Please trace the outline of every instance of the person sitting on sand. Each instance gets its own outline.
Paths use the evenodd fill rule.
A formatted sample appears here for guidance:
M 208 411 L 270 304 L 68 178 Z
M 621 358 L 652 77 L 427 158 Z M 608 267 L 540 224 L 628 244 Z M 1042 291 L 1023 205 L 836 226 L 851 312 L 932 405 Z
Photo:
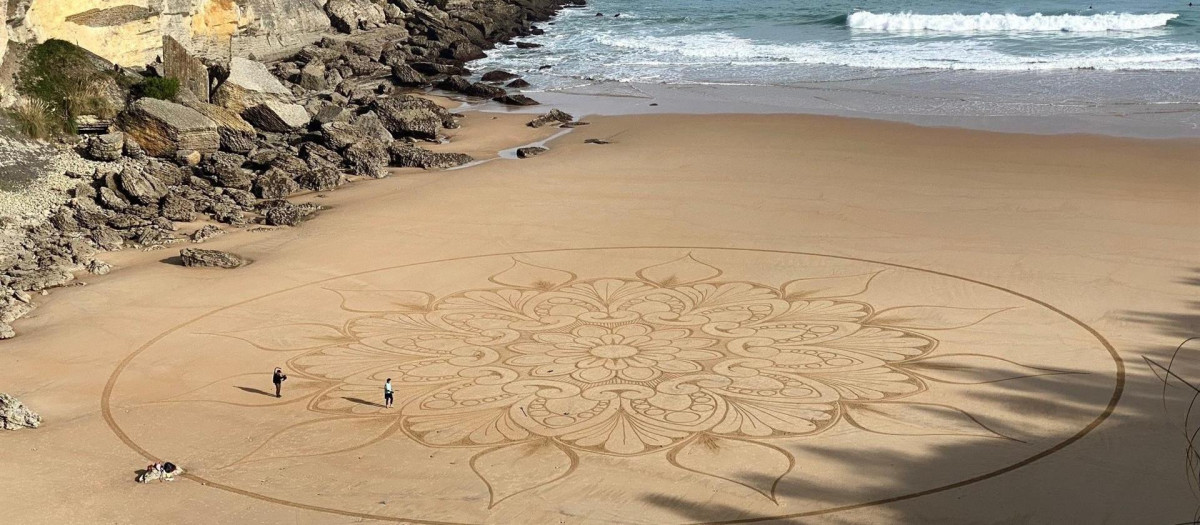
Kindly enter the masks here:
M 148 483 L 156 480 L 160 482 L 167 481 L 173 481 L 175 476 L 182 474 L 182 469 L 170 462 L 160 463 L 156 462 L 146 467 L 145 471 L 138 476 L 136 480 L 139 483 Z
M 283 382 L 287 379 L 287 377 L 278 366 L 274 371 L 272 380 L 275 388 L 275 396 L 279 399 L 281 396 L 281 386 Z

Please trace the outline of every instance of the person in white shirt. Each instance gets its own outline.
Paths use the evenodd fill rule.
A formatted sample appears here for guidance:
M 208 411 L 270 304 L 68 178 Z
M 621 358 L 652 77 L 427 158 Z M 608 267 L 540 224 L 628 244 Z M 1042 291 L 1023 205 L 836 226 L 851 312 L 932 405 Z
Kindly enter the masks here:
M 393 388 L 391 382 L 391 378 L 388 378 L 385 383 L 384 388 L 385 408 L 391 408 L 393 403 Z

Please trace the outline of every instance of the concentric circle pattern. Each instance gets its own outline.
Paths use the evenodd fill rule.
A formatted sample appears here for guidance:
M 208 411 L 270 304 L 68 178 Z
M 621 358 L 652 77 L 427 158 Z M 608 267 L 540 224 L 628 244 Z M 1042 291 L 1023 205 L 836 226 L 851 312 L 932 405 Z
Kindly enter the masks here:
M 349 516 L 437 523 L 541 522 L 568 516 L 589 520 L 653 523 L 692 521 L 677 507 L 703 504 L 714 522 L 814 515 L 914 497 L 1000 475 L 1052 453 L 1084 435 L 1108 416 L 1120 393 L 1124 370 L 1108 343 L 1087 326 L 1042 301 L 989 284 L 928 270 L 836 256 L 767 251 L 699 248 L 612 248 L 550 251 L 471 257 L 383 269 L 302 286 L 219 309 L 159 337 L 126 359 L 112 379 L 104 402 L 109 423 L 126 442 L 149 457 L 172 458 L 212 486 L 281 504 Z M 279 365 L 289 374 L 283 398 L 275 399 L 268 373 Z M 383 407 L 383 383 L 392 380 L 395 406 Z M 191 418 L 204 418 L 203 432 L 188 427 Z M 1063 395 L 1073 400 L 1069 411 L 1054 403 Z

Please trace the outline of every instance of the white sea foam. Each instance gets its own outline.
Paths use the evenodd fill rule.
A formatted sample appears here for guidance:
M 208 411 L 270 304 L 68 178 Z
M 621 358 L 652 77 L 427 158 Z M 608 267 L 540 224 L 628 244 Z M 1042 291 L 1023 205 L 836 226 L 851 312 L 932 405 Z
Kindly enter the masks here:
M 1011 14 L 990 14 L 986 13 L 973 15 L 962 14 L 932 15 L 908 13 L 874 13 L 867 11 L 858 11 L 848 15 L 847 24 L 849 28 L 894 32 L 919 32 L 923 31 L 963 33 L 968 32 L 1095 32 L 1144 30 L 1164 27 L 1171 20 L 1180 16 L 1173 13 L 1137 14 L 1121 13 L 1110 13 L 1090 15 L 1049 15 L 1037 14 L 1026 16 Z
M 605 61 L 609 71 L 622 70 L 622 76 L 637 76 L 638 70 L 653 71 L 656 75 L 671 67 L 723 66 L 733 68 L 749 66 L 766 67 L 794 64 L 829 65 L 891 69 L 938 69 L 1000 71 L 1083 69 L 1118 70 L 1200 70 L 1200 53 L 1193 48 L 1170 45 L 1127 47 L 1119 51 L 1101 50 L 1087 52 L 1049 53 L 1036 56 L 1017 56 L 998 51 L 985 42 L 965 41 L 915 41 L 890 43 L 882 48 L 877 42 L 833 43 L 809 42 L 786 44 L 760 42 L 723 33 L 669 37 L 601 35 L 595 42 L 612 50 L 612 54 Z

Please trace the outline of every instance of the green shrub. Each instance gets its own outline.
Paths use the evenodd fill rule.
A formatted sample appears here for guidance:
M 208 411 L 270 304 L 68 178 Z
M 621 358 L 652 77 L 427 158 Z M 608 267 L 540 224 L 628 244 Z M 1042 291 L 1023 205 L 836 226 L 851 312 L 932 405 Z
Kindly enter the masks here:
M 141 98 L 146 97 L 170 101 L 174 100 L 178 93 L 181 84 L 177 78 L 169 77 L 165 78 L 157 77 L 149 77 L 133 87 L 135 98 Z
M 62 120 L 53 115 L 47 105 L 40 100 L 36 99 L 21 98 L 7 111 L 7 115 L 10 117 L 18 131 L 32 138 L 39 139 L 46 139 L 65 131 Z
M 21 63 L 17 73 L 15 87 L 19 93 L 44 105 L 49 118 L 58 122 L 53 127 L 63 131 L 73 132 L 76 117 L 84 114 L 96 114 L 102 117 L 110 117 L 116 110 L 102 95 L 103 83 L 112 77 L 111 72 L 99 68 L 85 50 L 66 41 L 51 39 L 34 47 Z

